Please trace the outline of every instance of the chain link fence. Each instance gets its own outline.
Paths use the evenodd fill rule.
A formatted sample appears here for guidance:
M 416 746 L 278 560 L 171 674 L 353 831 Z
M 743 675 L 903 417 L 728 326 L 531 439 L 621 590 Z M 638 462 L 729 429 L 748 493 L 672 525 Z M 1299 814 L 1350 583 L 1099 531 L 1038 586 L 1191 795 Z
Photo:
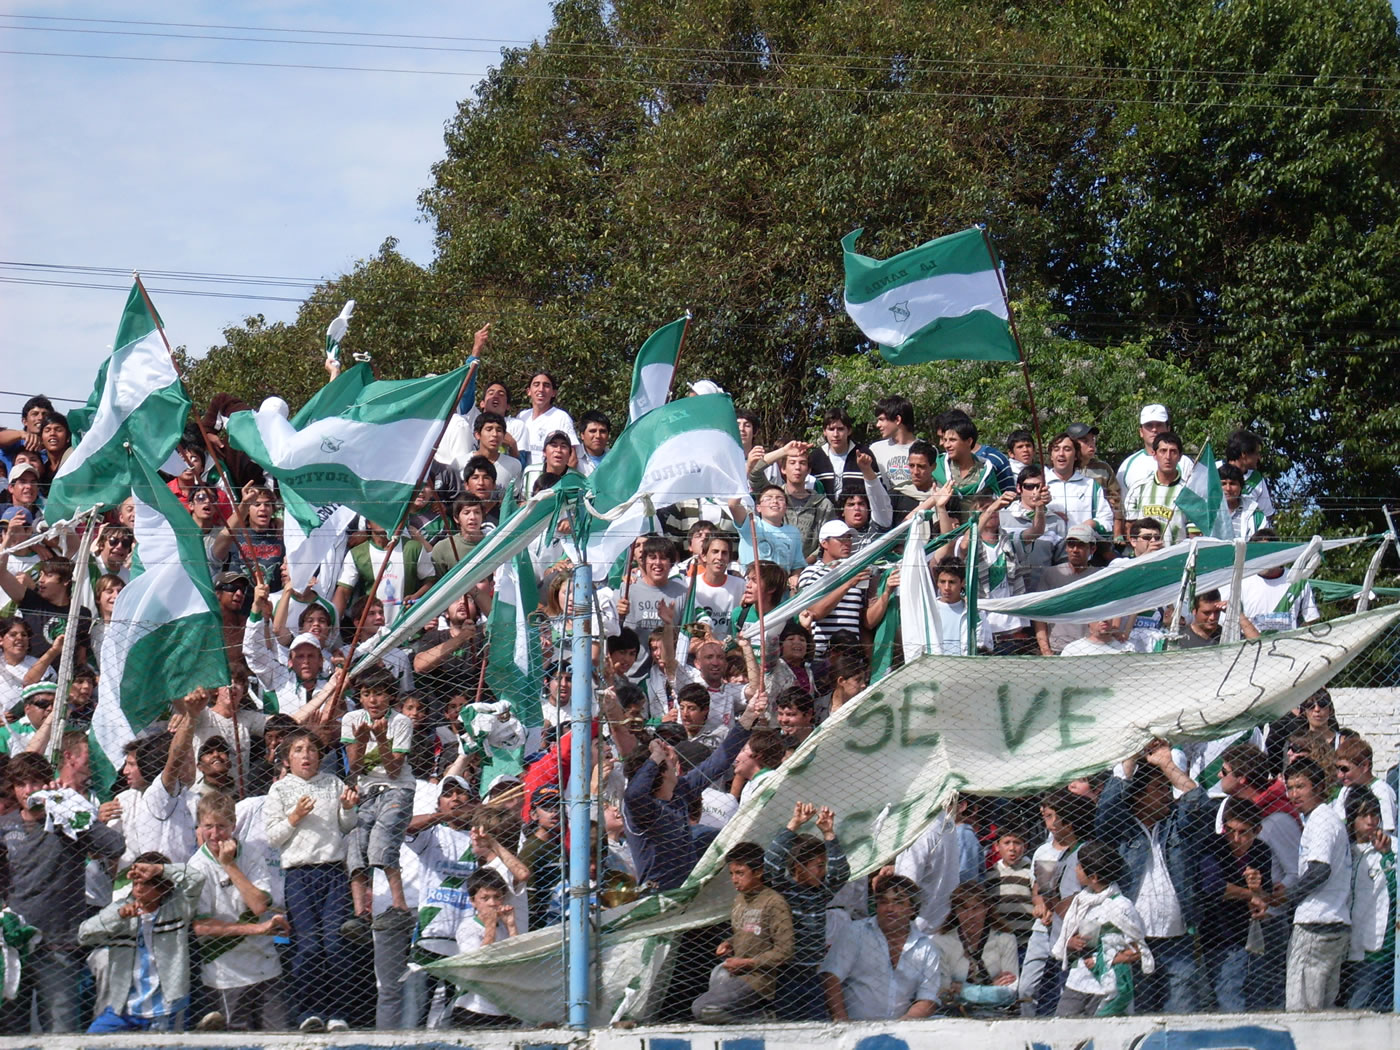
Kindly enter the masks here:
M 780 605 L 793 583 L 776 565 L 734 566 L 675 543 L 664 570 L 577 601 L 566 573 L 545 576 L 519 646 L 537 653 L 513 679 L 491 666 L 486 596 L 463 597 L 436 625 L 340 692 L 335 674 L 350 642 L 333 611 L 311 602 L 292 628 L 247 615 L 250 587 L 222 584 L 224 629 L 201 635 L 228 660 L 228 683 L 183 697 L 164 696 L 166 654 L 124 668 L 122 689 L 102 680 L 111 652 L 136 653 L 155 625 L 91 618 L 63 705 L 5 665 L 15 685 L 5 740 L 4 1034 L 139 1027 L 436 1029 L 563 1024 L 568 1006 L 567 853 L 575 835 L 588 836 L 593 953 L 586 988 L 594 1023 L 853 1020 L 944 1015 L 995 1017 L 1390 1007 L 1394 978 L 1394 834 L 1400 627 L 1324 602 L 1314 628 L 1140 655 L 934 657 L 905 663 L 900 635 L 882 627 L 910 580 L 897 555 L 805 608 Z M 577 620 L 591 641 L 596 719 L 571 726 L 569 645 Z M 566 818 L 572 732 L 590 738 L 589 826 Z M 3 621 L 16 651 L 41 660 L 59 637 L 52 624 L 23 615 Z M 928 575 L 933 594 L 956 616 L 967 569 L 940 563 Z M 1135 623 L 1057 626 L 1106 650 Z M 55 742 L 42 737 L 60 710 L 66 729 Z M 1308 864 L 1329 858 L 1322 883 Z

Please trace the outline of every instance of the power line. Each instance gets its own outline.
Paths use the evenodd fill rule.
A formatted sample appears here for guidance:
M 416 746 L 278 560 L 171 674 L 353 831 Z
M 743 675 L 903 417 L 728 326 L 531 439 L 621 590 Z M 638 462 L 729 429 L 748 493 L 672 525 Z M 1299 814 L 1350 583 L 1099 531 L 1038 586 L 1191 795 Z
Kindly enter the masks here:
M 796 59 L 819 59 L 847 63 L 852 60 L 880 63 L 878 67 L 846 67 L 887 69 L 897 64 L 912 69 L 940 66 L 971 72 L 1002 69 L 1036 70 L 1046 73 L 1056 70 L 1119 74 L 1153 73 L 1174 77 L 1238 78 L 1267 77 L 1314 80 L 1325 74 L 1191 67 L 1100 66 L 1074 63 L 948 58 L 926 59 L 906 54 L 885 54 L 818 52 L 796 50 L 742 49 L 643 44 L 635 41 L 554 41 L 547 45 L 571 57 L 611 57 L 616 53 L 681 57 L 692 54 L 712 63 L 716 56 L 733 56 L 746 60 L 772 60 L 786 63 Z M 2 17 L 37 21 L 189 29 L 390 39 L 424 40 L 530 46 L 537 40 L 360 31 L 173 22 L 126 19 L 109 19 L 15 14 Z M 1328 74 L 1337 79 L 1385 85 L 1400 82 L 1400 77 L 1358 74 Z M 596 52 L 581 52 L 581 48 L 598 48 Z M 235 38 L 207 37 L 214 40 Z M 278 42 L 259 39 L 254 42 Z
M 615 77 L 533 73 L 500 68 L 496 75 L 514 79 L 591 84 L 622 85 L 649 89 L 672 88 L 691 90 L 733 89 L 781 94 L 850 94 L 865 97 L 888 96 L 999 101 L 1137 104 L 1225 109 L 1352 113 L 1392 113 L 1393 107 L 1369 106 L 1314 105 L 1299 103 L 1193 100 L 1037 94 L 1028 93 L 919 90 L 900 87 L 887 88 L 783 83 L 643 79 L 635 77 Z M 355 72 L 482 78 L 490 73 L 449 70 L 157 56 L 140 56 L 6 49 L 0 49 L 2 55 L 164 64 L 297 70 Z M 1175 86 L 1169 81 L 1162 81 L 1163 86 Z

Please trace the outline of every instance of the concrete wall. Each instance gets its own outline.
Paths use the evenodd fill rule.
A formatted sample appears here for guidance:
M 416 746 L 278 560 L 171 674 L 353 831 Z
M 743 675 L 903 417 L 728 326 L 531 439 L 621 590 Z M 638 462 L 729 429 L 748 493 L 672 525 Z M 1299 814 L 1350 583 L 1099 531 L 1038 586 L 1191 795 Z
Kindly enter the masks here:
M 1093 1020 L 1029 1020 L 981 1021 L 935 1018 L 920 1022 L 736 1027 L 723 1028 L 692 1026 L 600 1030 L 585 1038 L 560 1030 L 485 1032 L 351 1032 L 338 1035 L 187 1033 L 181 1035 L 53 1036 L 38 1038 L 0 1038 L 0 1050 L 32 1046 L 36 1050 L 90 1050 L 114 1048 L 260 1048 L 368 1050 L 434 1050 L 463 1047 L 479 1050 L 816 1050 L 1023 1050 L 1315 1050 L 1390 1050 L 1400 1044 L 1400 1027 L 1393 1015 L 1330 1012 L 1308 1015 L 1272 1014 L 1167 1018 L 1139 1017 Z
M 1357 730 L 1372 747 L 1374 752 L 1373 770 L 1382 777 L 1390 767 L 1400 761 L 1400 688 L 1339 688 L 1330 690 L 1338 720 L 1341 725 Z

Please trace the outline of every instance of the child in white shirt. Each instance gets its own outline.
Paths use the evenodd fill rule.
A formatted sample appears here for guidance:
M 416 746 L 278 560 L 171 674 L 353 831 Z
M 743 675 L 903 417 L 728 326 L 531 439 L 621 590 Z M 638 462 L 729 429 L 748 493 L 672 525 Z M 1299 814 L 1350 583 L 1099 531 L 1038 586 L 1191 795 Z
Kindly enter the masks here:
M 1052 952 L 1068 973 L 1055 1016 L 1120 1016 L 1128 1013 L 1133 1001 L 1133 964 L 1140 961 L 1144 974 L 1153 972 L 1153 959 L 1147 946 L 1143 920 L 1132 903 L 1119 889 L 1118 883 L 1126 874 L 1126 865 L 1114 848 L 1100 841 L 1083 842 L 1077 853 L 1077 875 L 1083 887 L 1071 902 Z

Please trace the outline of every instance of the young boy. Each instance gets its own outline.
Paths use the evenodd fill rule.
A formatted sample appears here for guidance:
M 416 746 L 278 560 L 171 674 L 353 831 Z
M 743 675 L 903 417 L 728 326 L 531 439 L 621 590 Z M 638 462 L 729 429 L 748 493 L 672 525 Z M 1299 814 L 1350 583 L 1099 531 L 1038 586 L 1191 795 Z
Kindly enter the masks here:
M 759 559 L 775 562 L 794 575 L 806 567 L 807 560 L 803 552 L 802 536 L 796 527 L 786 522 L 788 500 L 783 487 L 769 484 L 760 489 L 756 504 L 758 519 L 756 523 L 759 551 L 755 555 L 749 530 L 744 527 L 748 512 L 738 500 L 732 501 L 730 508 L 739 531 L 739 561 L 746 566 Z
M 696 1019 L 705 1023 L 727 1023 L 755 1016 L 775 997 L 778 971 L 793 958 L 794 939 L 792 913 L 782 895 L 764 885 L 764 849 L 755 843 L 742 842 L 731 848 L 725 857 L 736 895 L 731 911 L 732 936 L 717 947 L 716 953 L 721 960 L 710 973 L 708 990 L 693 1002 L 692 1011 Z
M 775 837 L 764 856 L 765 881 L 784 898 L 791 912 L 794 935 L 792 959 L 780 975 L 781 995 L 776 1005 L 780 1020 L 828 1020 L 828 1015 L 818 971 L 826 951 L 826 914 L 836 893 L 846 884 L 850 875 L 849 864 L 834 832 L 834 812 L 827 806 L 818 811 L 812 803 L 798 801 L 786 828 Z M 814 817 L 821 839 L 798 832 Z
M 201 977 L 217 1006 L 217 1012 L 200 1020 L 200 1029 L 277 1030 L 287 1027 L 280 985 L 281 968 L 273 936 L 291 932 L 285 915 L 269 910 L 273 901 L 270 876 L 258 851 L 245 851 L 235 837 L 236 809 L 234 798 L 221 792 L 209 792 L 200 799 L 196 812 L 196 838 L 201 847 L 190 860 L 189 870 L 203 877 L 193 928 L 202 957 Z
M 944 655 L 967 655 L 967 609 L 964 597 L 966 566 L 960 558 L 949 558 L 939 563 L 935 573 L 936 600 L 934 607 L 938 620 L 937 625 L 941 651 Z M 994 643 L 985 617 L 980 619 L 977 628 L 977 649 L 985 651 L 991 649 Z
M 268 845 L 281 851 L 288 915 L 292 927 L 291 948 L 291 990 L 298 1001 L 298 1025 L 303 1032 L 346 1029 L 344 986 L 325 977 L 339 968 L 343 951 L 340 928 L 347 919 L 349 888 L 346 871 L 347 835 L 356 825 L 357 792 L 332 774 L 320 772 L 321 742 L 311 730 L 297 729 L 283 738 L 281 759 L 288 773 L 270 786 L 265 807 Z
M 1122 894 L 1117 883 L 1127 876 L 1127 866 L 1114 847 L 1098 841 L 1083 842 L 1076 854 L 1076 875 L 1082 887 L 1072 900 L 1051 951 L 1068 973 L 1055 1015 L 1064 1017 L 1121 1016 L 1130 1011 L 1133 1000 L 1133 964 L 1141 962 L 1145 972 L 1152 972 L 1153 962 L 1141 917 L 1129 898 Z
M 342 717 L 341 744 L 345 745 L 351 778 L 359 793 L 358 820 L 347 841 L 347 861 L 355 914 L 341 932 L 353 940 L 364 940 L 371 929 L 403 931 L 413 926 L 414 918 L 405 901 L 398 854 L 411 818 L 415 784 L 407 760 L 411 746 L 414 722 L 391 707 L 398 695 L 397 676 L 383 667 L 373 667 L 360 678 L 358 696 L 359 708 Z M 372 902 L 369 868 L 383 869 L 390 890 L 392 906 L 371 922 Z
M 132 1031 L 163 1032 L 183 1030 L 190 985 L 189 928 L 203 885 L 203 876 L 181 865 L 172 864 L 164 854 L 149 852 L 139 855 L 129 867 L 130 895 L 115 899 L 79 927 L 78 940 L 83 947 L 107 947 L 105 994 L 97 1004 L 101 1008 L 88 1030 L 89 1034 Z
M 555 787 L 545 787 L 536 790 L 531 797 L 530 812 L 532 827 L 520 850 L 519 859 L 528 870 L 528 928 L 540 928 L 547 924 L 554 888 L 562 880 L 564 872 L 561 850 L 563 828 L 560 813 L 560 795 Z
M 459 953 L 469 952 L 517 934 L 517 925 L 513 906 L 505 902 L 508 890 L 505 881 L 497 871 L 487 868 L 479 868 L 467 879 L 467 891 L 474 913 L 459 925 L 456 934 L 456 944 Z M 494 1003 L 475 992 L 466 992 L 455 1001 L 451 1017 L 455 1027 L 492 1027 L 508 1024 L 510 1020 Z
M 988 886 L 996 898 L 996 914 L 1016 937 L 1019 957 L 1023 959 L 1025 951 L 1035 920 L 1032 896 L 1032 874 L 1027 852 L 1026 833 L 1018 827 L 1007 826 L 999 829 L 996 844 L 999 859 L 987 878 Z

